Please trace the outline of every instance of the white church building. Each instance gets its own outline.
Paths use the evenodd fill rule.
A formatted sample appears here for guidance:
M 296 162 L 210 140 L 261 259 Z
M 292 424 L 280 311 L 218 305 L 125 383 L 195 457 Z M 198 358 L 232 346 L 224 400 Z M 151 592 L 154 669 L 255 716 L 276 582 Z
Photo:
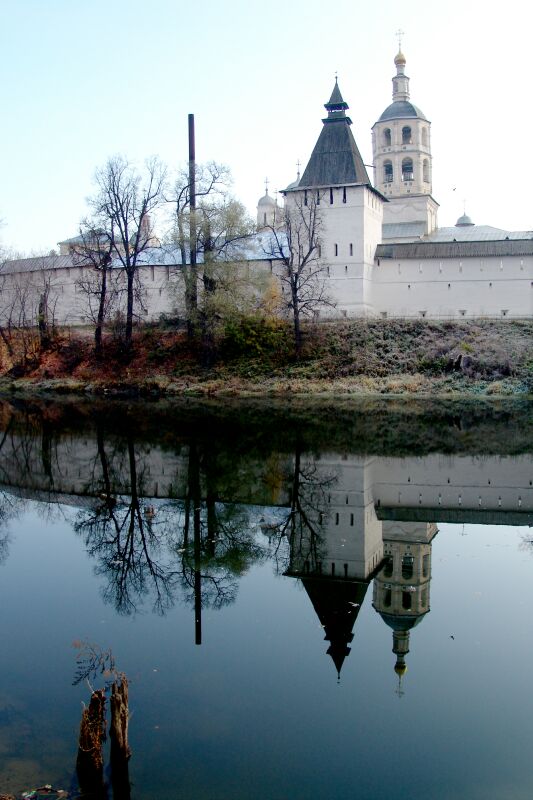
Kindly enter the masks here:
M 352 317 L 402 317 L 435 319 L 474 318 L 524 318 L 533 316 L 533 231 L 508 231 L 474 223 L 464 214 L 453 227 L 438 228 L 438 204 L 433 196 L 432 177 L 431 123 L 410 98 L 409 79 L 405 73 L 406 60 L 401 50 L 395 57 L 392 100 L 372 127 L 374 177 L 372 183 L 353 136 L 348 111 L 337 82 L 325 107 L 328 114 L 303 174 L 282 192 L 287 210 L 313 202 L 319 203 L 321 223 L 319 257 L 332 305 L 320 311 L 321 316 Z M 11 261 L 3 265 L 0 287 L 4 296 L 33 282 L 36 299 L 44 282 L 53 293 L 54 315 L 59 324 L 82 324 L 89 321 L 79 289 L 80 268 L 69 253 L 69 240 L 60 243 L 60 255 Z M 179 251 L 154 246 L 143 254 L 143 264 L 139 273 L 145 300 L 137 315 L 144 320 L 157 320 L 162 313 L 174 313 L 181 269 Z M 265 245 L 269 226 L 283 218 L 283 211 L 267 192 L 257 203 L 257 232 L 246 247 L 248 268 L 278 274 L 281 267 Z M 0 316 L 4 316 L 9 301 L 0 305 Z
M 422 111 L 410 101 L 409 79 L 405 73 L 406 60 L 401 50 L 395 58 L 392 101 L 372 127 L 374 181 L 372 185 L 350 128 L 351 122 L 337 82 L 328 102 L 322 130 L 303 174 L 283 192 L 287 204 L 299 202 L 314 194 L 321 206 L 322 226 L 321 256 L 325 264 L 337 316 L 416 317 L 443 319 L 466 317 L 530 317 L 533 313 L 533 231 L 508 231 L 485 225 L 475 225 L 465 213 L 453 227 L 438 228 L 438 204 L 432 194 L 431 124 Z M 271 222 L 276 210 L 276 202 L 266 194 L 258 203 L 258 227 Z

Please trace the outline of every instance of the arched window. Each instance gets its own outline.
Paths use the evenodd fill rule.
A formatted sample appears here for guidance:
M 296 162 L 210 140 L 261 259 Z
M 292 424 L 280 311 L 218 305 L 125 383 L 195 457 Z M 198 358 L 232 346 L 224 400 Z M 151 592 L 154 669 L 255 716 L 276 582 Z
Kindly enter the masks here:
M 388 556 L 385 560 L 385 562 L 383 570 L 383 576 L 386 577 L 391 577 L 393 573 L 393 560 L 392 556 Z
M 391 607 L 392 595 L 391 589 L 385 589 L 384 592 L 383 599 L 383 603 L 384 607 Z
M 422 130 L 421 137 L 422 141 L 422 145 L 426 147 L 428 146 L 428 132 L 427 128 L 423 127 Z
M 423 164 L 423 178 L 424 182 L 429 183 L 430 179 L 429 174 L 429 161 L 428 159 L 424 159 Z
M 383 138 L 384 146 L 390 147 L 391 145 L 391 130 L 390 128 L 386 128 L 383 132 Z
M 411 158 L 405 158 L 402 162 L 402 181 L 413 181 L 413 162 Z
M 402 128 L 402 144 L 411 144 L 412 142 L 412 132 L 410 126 L 406 126 Z
M 410 610 L 412 607 L 412 597 L 410 592 L 402 592 L 402 608 L 405 610 Z
M 411 579 L 413 575 L 414 567 L 414 558 L 411 556 L 404 556 L 402 559 L 402 579 Z
M 393 182 L 393 166 L 391 160 L 384 161 L 384 183 Z

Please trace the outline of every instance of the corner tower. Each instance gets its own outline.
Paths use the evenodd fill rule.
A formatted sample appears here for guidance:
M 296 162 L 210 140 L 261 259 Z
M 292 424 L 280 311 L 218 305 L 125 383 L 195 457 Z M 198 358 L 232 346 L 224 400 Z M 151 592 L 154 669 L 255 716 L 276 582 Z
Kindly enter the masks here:
M 319 260 L 328 277 L 328 294 L 335 309 L 325 307 L 323 314 L 342 316 L 363 316 L 373 314 L 370 298 L 370 287 L 376 247 L 381 241 L 384 197 L 373 187 L 351 130 L 352 121 L 347 115 L 348 104 L 344 100 L 336 79 L 329 101 L 325 105 L 327 117 L 322 120 L 323 126 L 308 163 L 297 185 L 291 185 L 284 190 L 287 214 L 298 212 L 305 217 L 305 208 L 316 208 L 320 223 Z
M 384 208 L 384 224 L 383 237 L 385 241 L 389 239 L 413 238 L 431 233 L 437 226 L 437 214 L 438 206 L 432 195 L 431 124 L 420 109 L 410 101 L 409 79 L 405 73 L 406 58 L 400 49 L 394 60 L 397 74 L 392 78 L 393 88 L 393 101 L 385 110 L 372 128 L 374 175 L 374 185 L 390 201 Z

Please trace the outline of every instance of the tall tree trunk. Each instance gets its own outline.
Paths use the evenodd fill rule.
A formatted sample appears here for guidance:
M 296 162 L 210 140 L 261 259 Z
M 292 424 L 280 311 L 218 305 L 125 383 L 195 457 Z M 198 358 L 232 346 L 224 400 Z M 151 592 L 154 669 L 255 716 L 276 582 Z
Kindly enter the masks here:
M 99 305 L 94 337 L 95 343 L 95 354 L 97 359 L 99 360 L 103 357 L 102 337 L 105 314 L 105 308 L 107 288 L 107 268 L 104 266 L 101 273 L 101 277 Z
M 134 270 L 130 267 L 127 273 L 127 308 L 126 319 L 125 342 L 128 350 L 131 348 L 133 331 L 133 317 L 134 295 Z

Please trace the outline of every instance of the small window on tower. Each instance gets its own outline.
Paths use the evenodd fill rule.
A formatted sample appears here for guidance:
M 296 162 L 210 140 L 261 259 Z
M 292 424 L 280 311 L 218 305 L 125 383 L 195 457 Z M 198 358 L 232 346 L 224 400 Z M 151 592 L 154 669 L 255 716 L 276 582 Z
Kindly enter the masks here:
M 329 192 L 330 194 L 330 204 L 333 204 L 333 188 L 330 188 Z
M 386 128 L 383 133 L 383 136 L 384 146 L 389 147 L 391 146 L 391 132 L 390 128 Z
M 307 206 L 308 204 L 307 190 L 304 190 L 304 205 Z
M 337 256 L 338 256 L 338 244 L 334 244 L 334 255 Z
M 317 201 L 316 199 L 317 205 L 320 204 L 320 191 L 317 191 Z
M 351 256 L 353 256 L 353 243 L 350 243 L 349 248 L 350 257 Z
M 345 205 L 346 201 L 346 187 L 343 187 L 343 202 Z

